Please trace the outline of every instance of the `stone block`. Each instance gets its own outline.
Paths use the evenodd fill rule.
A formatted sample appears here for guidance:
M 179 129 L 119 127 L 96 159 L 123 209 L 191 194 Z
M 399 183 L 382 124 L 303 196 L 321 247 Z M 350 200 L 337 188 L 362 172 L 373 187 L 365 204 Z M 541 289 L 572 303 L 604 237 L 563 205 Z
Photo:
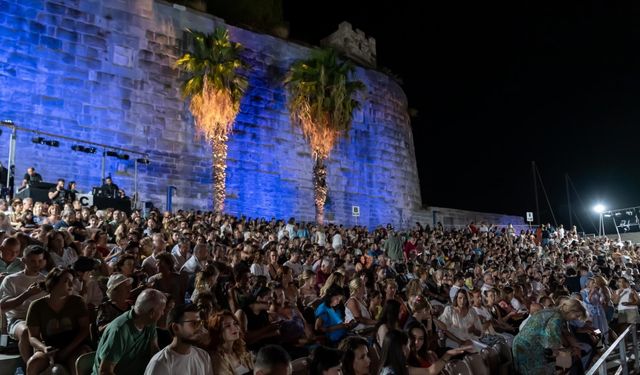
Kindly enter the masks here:
M 53 14 L 64 15 L 66 11 L 66 7 L 63 5 L 47 1 L 45 7 L 48 12 Z
M 79 34 L 75 31 L 68 30 L 63 28 L 57 28 L 56 31 L 56 36 L 60 39 L 65 40 L 76 43 L 77 42 L 79 38 Z
M 61 49 L 62 45 L 62 41 L 59 39 L 43 35 L 41 36 L 40 37 L 40 44 L 48 48 L 55 50 L 57 50 Z

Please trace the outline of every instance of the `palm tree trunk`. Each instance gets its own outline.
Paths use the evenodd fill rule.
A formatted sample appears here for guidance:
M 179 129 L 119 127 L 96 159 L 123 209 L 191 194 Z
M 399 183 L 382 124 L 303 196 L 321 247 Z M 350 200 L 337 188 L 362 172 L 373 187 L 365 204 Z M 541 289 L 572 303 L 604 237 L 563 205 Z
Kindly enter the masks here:
M 324 162 L 324 157 L 316 156 L 315 164 L 313 170 L 313 177 L 315 201 L 316 215 L 316 222 L 320 225 L 324 224 L 324 207 L 326 200 L 328 190 L 326 182 L 327 171 Z
M 223 214 L 226 194 L 226 178 L 227 144 L 228 136 L 224 135 L 224 136 L 217 137 L 212 140 L 212 148 L 213 168 L 212 172 L 213 176 L 214 190 L 213 203 L 214 211 L 221 213 Z

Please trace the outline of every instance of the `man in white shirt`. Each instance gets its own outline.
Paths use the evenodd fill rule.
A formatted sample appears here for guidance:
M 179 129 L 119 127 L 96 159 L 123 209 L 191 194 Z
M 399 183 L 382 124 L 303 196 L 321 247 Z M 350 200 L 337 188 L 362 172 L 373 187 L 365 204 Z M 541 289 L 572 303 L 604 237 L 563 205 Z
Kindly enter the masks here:
M 303 271 L 303 266 L 301 262 L 300 261 L 300 250 L 296 249 L 292 249 L 290 253 L 290 259 L 284 263 L 284 267 L 285 266 L 289 268 L 293 271 L 293 275 L 296 279 Z
M 332 238 L 332 248 L 337 252 L 342 249 L 343 243 L 341 232 L 338 228 Z
M 171 251 L 174 259 L 174 264 L 175 270 L 180 270 L 182 267 L 192 256 L 190 252 L 191 243 L 189 239 L 185 237 L 181 237 L 177 245 L 178 247 L 177 251 Z
M 323 226 L 319 226 L 314 233 L 314 243 L 315 243 L 323 248 L 326 244 L 326 235 L 324 231 L 324 227 Z
M 481 288 L 481 290 L 483 294 L 488 290 L 494 288 L 494 280 L 492 274 L 488 272 L 484 274 L 483 279 L 484 282 Z
M 209 250 L 207 244 L 202 243 L 195 245 L 194 251 L 194 255 L 187 260 L 180 270 L 180 273 L 183 274 L 193 275 L 201 270 L 205 268 L 206 265 L 209 258 Z
M 142 268 L 145 273 L 150 276 L 158 273 L 158 262 L 156 258 L 159 254 L 166 252 L 166 244 L 162 233 L 155 233 L 152 238 L 153 240 L 153 254 L 145 259 L 142 263 Z
M 171 316 L 171 322 L 169 326 L 174 335 L 173 340 L 170 345 L 161 350 L 152 357 L 147 366 L 145 371 L 145 375 L 160 375 L 181 374 L 208 375 L 213 373 L 211 361 L 208 353 L 204 350 L 194 346 L 207 332 L 204 327 L 204 322 L 200 316 L 196 305 L 191 304 L 174 307 Z
M 10 336 L 19 341 L 19 346 L 20 354 L 26 364 L 33 353 L 29 340 L 29 336 L 25 320 L 30 303 L 46 294 L 41 287 L 46 279 L 40 272 L 44 267 L 46 263 L 44 259 L 45 249 L 38 245 L 30 245 L 24 251 L 24 257 L 25 270 L 6 276 L 0 285 L 0 310 L 5 313 L 8 324 L 8 332 Z

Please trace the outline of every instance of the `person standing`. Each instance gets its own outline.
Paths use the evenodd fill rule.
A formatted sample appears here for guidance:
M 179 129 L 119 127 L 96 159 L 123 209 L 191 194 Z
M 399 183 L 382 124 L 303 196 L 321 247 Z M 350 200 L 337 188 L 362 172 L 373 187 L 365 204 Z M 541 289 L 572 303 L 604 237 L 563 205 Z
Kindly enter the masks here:
M 65 186 L 65 179 L 58 179 L 56 186 L 51 188 L 48 193 L 48 197 L 51 203 L 60 205 L 62 207 L 65 202 L 66 193 Z
M 109 198 L 117 198 L 119 193 L 119 187 L 115 184 L 113 183 L 112 178 L 109 176 L 105 178 L 105 183 L 102 185 L 101 190 L 103 196 Z
M 404 263 L 404 256 L 402 240 L 395 231 L 391 230 L 387 239 L 384 243 L 383 248 L 388 258 L 395 263 Z
M 43 180 L 41 174 L 37 173 L 34 167 L 29 167 L 23 178 L 21 188 L 25 188 L 35 183 L 39 183 Z
M 586 320 L 586 311 L 581 302 L 575 299 L 567 299 L 560 303 L 559 308 L 544 309 L 532 315 L 527 323 L 514 339 L 512 349 L 514 362 L 517 372 L 523 375 L 551 374 L 555 373 L 555 357 L 562 345 L 562 328 L 568 320 Z

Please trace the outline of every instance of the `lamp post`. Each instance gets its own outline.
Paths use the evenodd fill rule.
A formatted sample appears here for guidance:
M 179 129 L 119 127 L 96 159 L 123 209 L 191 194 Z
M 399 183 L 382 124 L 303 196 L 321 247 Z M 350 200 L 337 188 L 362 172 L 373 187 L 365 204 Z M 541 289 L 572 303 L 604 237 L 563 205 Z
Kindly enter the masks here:
M 605 212 L 606 208 L 603 204 L 597 203 L 593 208 L 594 212 L 598 213 L 599 217 L 598 236 L 604 236 L 605 234 L 604 224 L 603 217 L 603 213 Z

